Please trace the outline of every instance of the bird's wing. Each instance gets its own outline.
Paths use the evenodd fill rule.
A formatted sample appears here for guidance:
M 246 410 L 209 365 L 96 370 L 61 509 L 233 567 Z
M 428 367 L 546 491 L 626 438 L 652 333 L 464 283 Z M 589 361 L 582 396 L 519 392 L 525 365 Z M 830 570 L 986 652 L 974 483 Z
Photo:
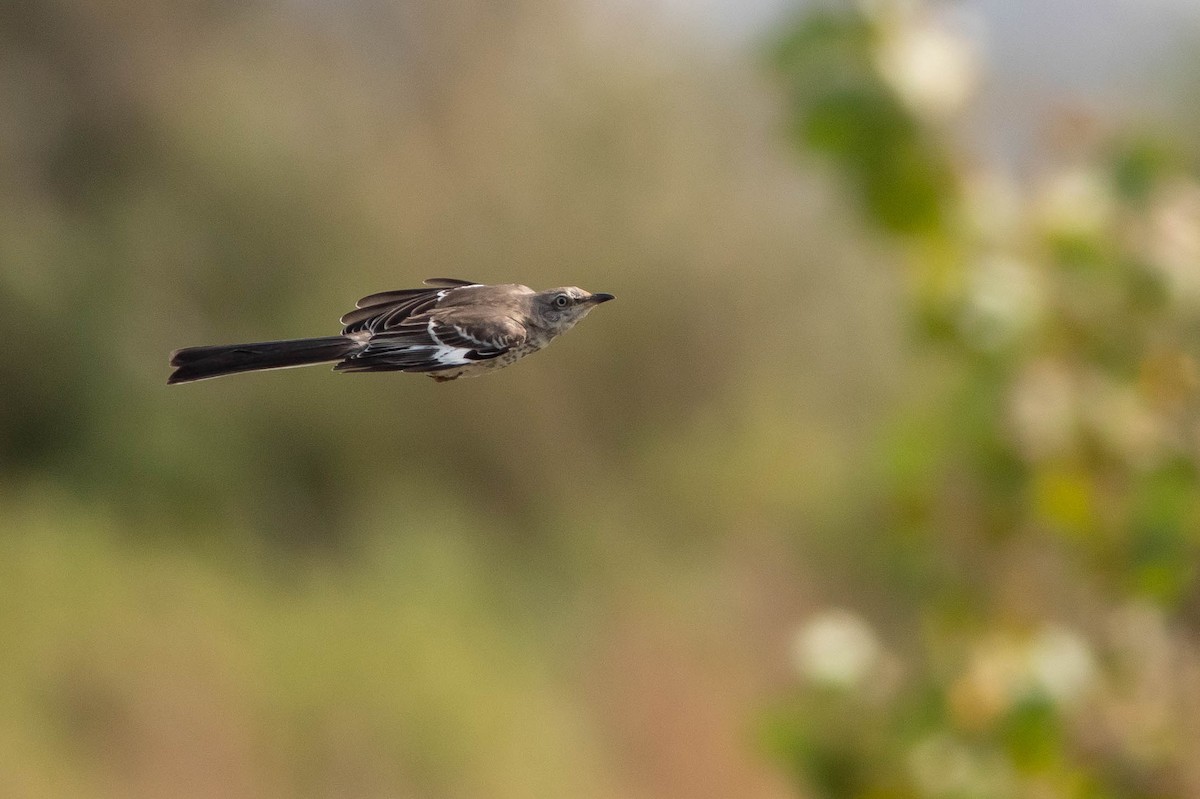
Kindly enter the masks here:
M 458 308 L 437 308 L 408 316 L 395 325 L 374 332 L 364 349 L 341 362 L 334 368 L 340 371 L 398 371 L 420 372 L 437 371 L 469 365 L 496 358 L 525 342 L 527 333 L 524 325 L 507 315 L 492 313 L 486 308 Z
M 340 321 L 343 326 L 343 336 L 370 330 L 373 334 L 397 327 L 409 318 L 430 311 L 450 293 L 461 287 L 481 285 L 473 282 L 449 278 L 432 278 L 425 281 L 428 287 L 384 292 L 369 295 L 357 301 L 355 309 L 342 316 Z

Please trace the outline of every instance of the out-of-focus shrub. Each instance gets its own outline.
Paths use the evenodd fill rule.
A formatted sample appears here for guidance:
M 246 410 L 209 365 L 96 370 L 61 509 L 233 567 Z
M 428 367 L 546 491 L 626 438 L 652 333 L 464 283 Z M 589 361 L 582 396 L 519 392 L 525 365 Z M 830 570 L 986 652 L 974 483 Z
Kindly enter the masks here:
M 798 632 L 796 694 L 765 725 L 768 745 L 808 789 L 829 797 L 1184 796 L 1200 793 L 1200 731 L 1194 710 L 1200 700 L 1200 578 L 1196 566 L 1200 531 L 1200 182 L 1186 159 L 1164 141 L 1096 134 L 1078 123 L 1035 174 L 1018 181 L 984 153 L 966 152 L 961 134 L 981 68 L 980 54 L 939 4 L 883 3 L 807 14 L 784 36 L 775 53 L 797 146 L 825 156 L 868 225 L 891 237 L 906 267 L 914 373 L 851 519 L 840 524 L 832 560 L 875 592 L 862 598 L 866 619 L 848 612 L 813 618 Z

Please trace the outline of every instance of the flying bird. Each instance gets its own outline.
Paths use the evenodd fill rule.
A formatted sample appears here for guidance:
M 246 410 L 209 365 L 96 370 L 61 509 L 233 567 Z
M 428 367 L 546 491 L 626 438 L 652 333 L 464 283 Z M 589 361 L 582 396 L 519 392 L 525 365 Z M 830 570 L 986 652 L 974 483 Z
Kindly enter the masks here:
M 237 373 L 287 368 L 334 362 L 336 372 L 402 371 L 426 373 L 438 382 L 479 375 L 509 365 L 543 348 L 580 321 L 595 307 L 614 298 L 611 294 L 591 293 L 574 286 L 538 292 L 519 284 L 486 285 L 458 279 L 436 278 L 425 281 L 426 287 L 376 293 L 358 300 L 355 309 L 341 317 L 342 331 L 338 336 L 184 348 L 172 353 L 170 362 L 174 369 L 167 384 L 183 383 Z

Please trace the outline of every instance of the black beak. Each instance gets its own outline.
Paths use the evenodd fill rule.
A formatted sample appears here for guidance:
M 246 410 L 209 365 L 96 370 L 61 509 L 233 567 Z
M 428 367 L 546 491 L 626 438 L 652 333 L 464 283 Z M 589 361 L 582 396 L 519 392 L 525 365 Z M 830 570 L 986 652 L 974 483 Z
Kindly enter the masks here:
M 605 293 L 593 293 L 588 299 L 590 303 L 599 304 L 615 299 L 614 295 Z

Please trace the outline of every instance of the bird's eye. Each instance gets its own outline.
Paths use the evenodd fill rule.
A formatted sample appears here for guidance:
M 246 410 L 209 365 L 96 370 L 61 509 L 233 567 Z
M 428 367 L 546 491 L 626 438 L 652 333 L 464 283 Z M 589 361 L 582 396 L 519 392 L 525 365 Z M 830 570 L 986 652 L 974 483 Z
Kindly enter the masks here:
M 560 294 L 555 297 L 554 302 L 555 306 L 559 308 L 566 308 L 570 303 L 570 298 L 565 294 Z

